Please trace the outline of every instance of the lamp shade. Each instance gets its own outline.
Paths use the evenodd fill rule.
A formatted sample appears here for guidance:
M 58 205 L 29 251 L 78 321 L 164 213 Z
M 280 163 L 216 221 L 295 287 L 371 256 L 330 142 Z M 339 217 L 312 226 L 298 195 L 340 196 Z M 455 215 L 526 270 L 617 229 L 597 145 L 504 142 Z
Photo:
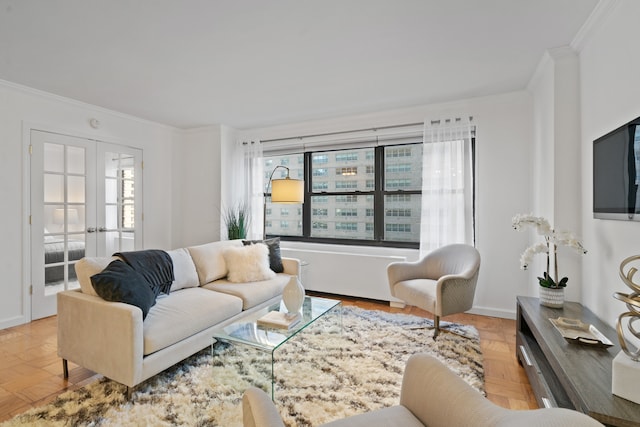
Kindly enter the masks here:
M 304 203 L 304 181 L 290 178 L 286 178 L 284 179 L 274 179 L 271 183 L 272 187 L 271 198 L 271 202 L 276 203 Z

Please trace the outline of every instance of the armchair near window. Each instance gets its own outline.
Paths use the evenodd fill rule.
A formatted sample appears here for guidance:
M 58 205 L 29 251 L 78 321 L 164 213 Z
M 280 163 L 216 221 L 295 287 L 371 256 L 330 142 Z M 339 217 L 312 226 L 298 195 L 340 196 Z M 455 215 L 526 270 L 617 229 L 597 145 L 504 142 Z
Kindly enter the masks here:
M 440 318 L 447 315 L 464 312 L 472 308 L 475 291 L 480 265 L 480 256 L 478 251 L 472 246 L 464 244 L 451 244 L 434 250 L 416 262 L 397 262 L 389 264 L 387 270 L 390 289 L 392 296 L 402 300 L 409 305 L 415 306 L 430 312 L 434 314 L 434 340 L 440 332 Z

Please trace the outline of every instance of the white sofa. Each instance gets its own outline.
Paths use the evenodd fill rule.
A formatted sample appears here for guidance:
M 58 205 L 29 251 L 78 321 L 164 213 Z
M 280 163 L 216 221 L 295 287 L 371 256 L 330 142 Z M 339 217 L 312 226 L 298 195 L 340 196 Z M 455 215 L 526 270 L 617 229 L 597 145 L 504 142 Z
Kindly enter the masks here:
M 76 263 L 75 267 L 81 289 L 61 292 L 57 295 L 58 313 L 58 354 L 63 360 L 64 375 L 68 376 L 67 360 L 128 386 L 127 393 L 136 385 L 206 347 L 212 344 L 212 330 L 230 323 L 247 312 L 258 310 L 281 299 L 283 289 L 291 276 L 300 274 L 300 261 L 282 257 L 284 271 L 267 280 L 244 283 L 231 283 L 226 277 L 229 272 L 224 255 L 228 248 L 244 246 L 241 240 L 216 242 L 170 251 L 175 278 L 169 295 L 160 295 L 144 320 L 140 307 L 124 303 L 104 301 L 93 289 L 90 277 L 102 271 L 114 258 L 84 258 Z

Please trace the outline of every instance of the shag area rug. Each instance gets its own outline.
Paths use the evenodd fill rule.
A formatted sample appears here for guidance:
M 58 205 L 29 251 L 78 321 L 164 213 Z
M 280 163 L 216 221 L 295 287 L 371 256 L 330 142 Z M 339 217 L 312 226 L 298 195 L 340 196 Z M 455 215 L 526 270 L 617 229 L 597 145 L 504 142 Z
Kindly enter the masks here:
M 484 376 L 478 332 L 471 326 L 448 324 L 468 338 L 444 332 L 434 342 L 432 329 L 417 328 L 431 322 L 421 317 L 344 307 L 342 311 L 342 334 L 339 328 L 338 316 L 325 316 L 283 345 L 275 353 L 275 402 L 287 426 L 313 426 L 348 416 L 398 404 L 403 370 L 407 359 L 414 353 L 429 353 L 440 360 L 481 393 L 484 393 Z M 1 426 L 210 426 L 233 427 L 242 425 L 241 397 L 244 390 L 251 385 L 270 390 L 271 355 L 246 348 L 218 342 L 210 349 L 205 349 L 135 388 L 131 401 L 124 399 L 125 387 L 108 379 L 101 379 L 80 389 L 63 393 L 48 405 L 30 410 L 6 422 Z

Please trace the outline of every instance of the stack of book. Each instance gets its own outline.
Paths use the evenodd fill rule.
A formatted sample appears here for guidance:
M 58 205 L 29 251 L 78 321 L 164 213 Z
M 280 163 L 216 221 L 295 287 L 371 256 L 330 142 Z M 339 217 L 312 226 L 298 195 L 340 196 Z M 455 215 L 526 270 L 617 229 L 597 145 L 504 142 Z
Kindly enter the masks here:
M 273 328 L 287 329 L 291 329 L 301 321 L 302 317 L 300 313 L 291 314 L 278 311 L 271 311 L 263 316 L 257 320 L 257 324 L 261 326 Z

